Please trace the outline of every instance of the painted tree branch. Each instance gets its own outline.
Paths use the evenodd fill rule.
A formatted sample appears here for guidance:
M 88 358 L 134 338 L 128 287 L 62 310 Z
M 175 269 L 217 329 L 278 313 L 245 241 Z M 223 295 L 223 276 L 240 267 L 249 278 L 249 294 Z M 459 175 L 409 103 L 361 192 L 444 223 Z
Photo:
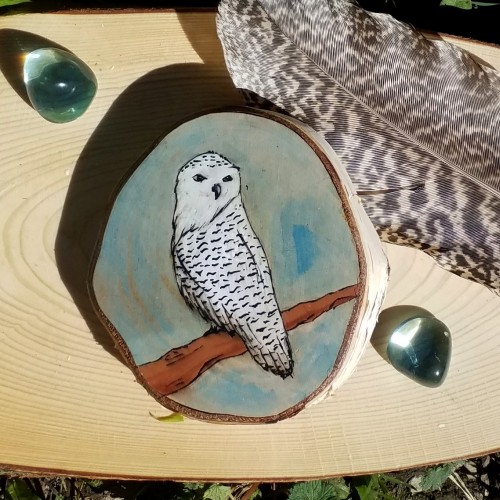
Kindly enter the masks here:
M 146 383 L 155 391 L 163 395 L 169 395 L 187 386 L 205 371 L 218 362 L 224 359 L 244 354 L 247 349 L 241 338 L 222 331 L 207 334 L 183 346 L 173 349 L 162 356 L 158 360 L 139 366 L 139 370 Z M 314 321 L 324 313 L 337 307 L 357 297 L 359 293 L 359 285 L 355 284 L 334 292 L 329 293 L 320 298 L 307 302 L 300 303 L 281 313 L 285 327 L 288 333 L 300 325 Z

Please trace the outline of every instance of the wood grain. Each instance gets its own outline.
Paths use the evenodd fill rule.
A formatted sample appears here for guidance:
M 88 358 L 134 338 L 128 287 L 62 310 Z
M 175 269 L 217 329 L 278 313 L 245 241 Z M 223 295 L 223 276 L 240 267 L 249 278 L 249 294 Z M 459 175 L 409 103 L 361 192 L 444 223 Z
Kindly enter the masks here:
M 112 343 L 91 311 L 85 284 L 89 261 L 109 198 L 120 178 L 162 132 L 190 114 L 205 108 L 240 103 L 226 74 L 211 13 L 186 14 L 156 13 L 112 15 L 26 15 L 1 18 L 0 119 L 2 130 L 0 174 L 0 215 L 3 243 L 0 254 L 0 388 L 1 468 L 44 473 L 55 472 L 91 476 L 221 480 L 287 480 L 386 470 L 477 455 L 500 448 L 499 324 L 500 297 L 437 268 L 430 258 L 410 249 L 387 247 L 392 273 L 386 305 L 411 304 L 425 307 L 448 325 L 453 335 L 453 356 L 447 381 L 437 389 L 421 387 L 392 369 L 371 345 L 353 376 L 330 398 L 279 424 L 254 426 L 216 425 L 190 420 L 166 425 L 149 416 L 167 414 L 135 381 L 131 373 L 116 356 Z M 15 64 L 4 61 L 17 44 L 13 31 L 18 30 L 48 38 L 74 52 L 95 70 L 99 84 L 98 95 L 88 112 L 76 122 L 61 125 L 44 122 L 23 99 Z M 460 41 L 479 56 L 500 68 L 500 49 Z

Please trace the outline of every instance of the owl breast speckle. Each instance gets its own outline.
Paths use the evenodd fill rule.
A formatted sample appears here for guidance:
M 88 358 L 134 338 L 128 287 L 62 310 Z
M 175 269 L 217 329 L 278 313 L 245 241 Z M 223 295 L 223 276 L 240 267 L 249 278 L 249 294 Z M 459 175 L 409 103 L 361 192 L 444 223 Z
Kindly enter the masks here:
M 176 206 L 173 223 L 174 231 L 172 250 L 176 279 L 181 293 L 188 306 L 197 311 L 211 326 L 240 336 L 254 360 L 264 369 L 284 378 L 293 372 L 292 352 L 276 299 L 269 267 L 265 253 L 249 222 L 240 194 L 240 170 L 228 160 L 216 153 L 210 152 L 196 157 L 180 169 L 176 185 Z

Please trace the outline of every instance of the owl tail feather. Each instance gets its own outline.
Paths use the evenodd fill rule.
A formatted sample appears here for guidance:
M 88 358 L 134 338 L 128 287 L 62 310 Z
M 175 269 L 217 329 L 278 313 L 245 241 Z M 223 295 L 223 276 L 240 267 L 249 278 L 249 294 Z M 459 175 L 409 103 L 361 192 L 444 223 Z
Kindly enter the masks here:
M 294 363 L 291 352 L 291 348 L 287 337 L 281 342 L 277 341 L 269 346 L 262 345 L 256 346 L 247 346 L 248 350 L 255 361 L 265 370 L 279 376 L 284 379 L 292 375 L 294 366 Z

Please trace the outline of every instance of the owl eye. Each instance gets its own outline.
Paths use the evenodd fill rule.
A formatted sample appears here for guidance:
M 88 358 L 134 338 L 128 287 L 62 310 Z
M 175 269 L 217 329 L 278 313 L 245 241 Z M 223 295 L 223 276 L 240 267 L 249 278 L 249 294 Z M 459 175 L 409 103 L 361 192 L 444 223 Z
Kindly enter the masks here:
M 225 176 L 222 180 L 224 181 L 222 182 L 228 182 L 233 180 L 233 177 L 230 175 Z
M 193 180 L 196 182 L 201 182 L 207 179 L 206 178 L 206 177 L 200 174 L 195 174 L 197 175 L 193 176 Z

